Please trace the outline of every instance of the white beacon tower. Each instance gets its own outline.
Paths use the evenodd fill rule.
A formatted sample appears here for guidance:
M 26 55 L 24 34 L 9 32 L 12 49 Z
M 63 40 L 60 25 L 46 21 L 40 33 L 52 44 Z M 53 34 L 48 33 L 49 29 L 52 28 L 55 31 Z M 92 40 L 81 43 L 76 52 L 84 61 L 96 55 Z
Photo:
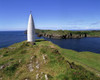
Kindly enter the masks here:
M 27 34 L 27 42 L 35 42 L 35 27 L 33 18 L 31 12 L 30 14 L 28 23 Z

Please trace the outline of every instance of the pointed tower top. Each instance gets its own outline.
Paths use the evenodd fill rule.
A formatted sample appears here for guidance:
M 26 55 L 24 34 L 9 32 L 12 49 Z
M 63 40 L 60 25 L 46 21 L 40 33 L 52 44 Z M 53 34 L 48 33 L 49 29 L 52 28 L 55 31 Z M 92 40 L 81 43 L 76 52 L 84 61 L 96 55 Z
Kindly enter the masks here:
M 30 15 L 32 12 L 33 11 L 30 11 Z

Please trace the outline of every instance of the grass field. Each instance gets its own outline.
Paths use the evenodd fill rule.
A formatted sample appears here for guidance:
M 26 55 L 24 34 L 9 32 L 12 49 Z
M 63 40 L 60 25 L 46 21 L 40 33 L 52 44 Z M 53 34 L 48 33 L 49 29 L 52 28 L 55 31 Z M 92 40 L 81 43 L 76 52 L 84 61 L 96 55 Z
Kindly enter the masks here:
M 71 50 L 63 49 L 56 45 L 48 41 L 42 40 L 36 40 L 35 45 L 30 44 L 25 41 L 18 43 L 17 43 L 6 48 L 1 49 L 0 52 L 0 79 L 3 80 L 26 80 L 24 79 L 31 80 L 67 80 L 100 80 L 100 54 L 93 53 L 89 52 L 78 52 Z

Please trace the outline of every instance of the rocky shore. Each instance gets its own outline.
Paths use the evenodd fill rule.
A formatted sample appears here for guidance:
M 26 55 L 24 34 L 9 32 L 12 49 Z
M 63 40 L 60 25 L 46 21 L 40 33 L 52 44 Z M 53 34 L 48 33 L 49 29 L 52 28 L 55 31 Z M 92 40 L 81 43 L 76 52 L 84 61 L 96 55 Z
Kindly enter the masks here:
M 64 35 L 52 34 L 41 33 L 37 33 L 38 37 L 42 37 L 41 36 L 49 38 L 58 39 L 67 39 L 76 38 L 80 38 L 89 37 L 89 35 L 85 34 L 70 34 L 72 33 Z
M 57 39 L 69 39 L 78 38 L 91 37 L 100 37 L 100 31 L 73 31 L 67 32 L 69 31 L 63 31 L 67 33 L 61 33 L 59 30 L 59 33 L 55 31 L 53 33 L 49 33 L 53 31 L 47 31 L 43 32 L 41 31 L 36 31 L 36 33 L 38 36 L 39 37 L 43 36 L 43 37 Z

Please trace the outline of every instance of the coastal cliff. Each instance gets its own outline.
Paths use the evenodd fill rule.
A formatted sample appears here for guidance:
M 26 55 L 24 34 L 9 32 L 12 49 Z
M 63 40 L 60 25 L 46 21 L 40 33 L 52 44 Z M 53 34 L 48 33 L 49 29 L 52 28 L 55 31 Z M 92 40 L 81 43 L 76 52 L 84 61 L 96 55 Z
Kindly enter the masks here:
M 61 30 L 55 30 L 57 31 L 51 30 L 42 30 L 36 29 L 36 33 L 39 37 L 43 36 L 44 37 L 56 39 L 65 39 L 78 38 L 91 37 L 100 37 L 100 31 L 75 31 Z
M 37 40 L 36 39 L 35 45 L 33 45 L 25 41 L 18 43 L 17 43 L 6 48 L 4 48 L 0 49 L 0 80 L 100 80 L 100 54 L 93 53 L 89 52 L 77 52 L 72 50 L 64 49 L 63 49 L 49 41 L 46 41 L 42 39 L 40 40 L 41 39 Z

